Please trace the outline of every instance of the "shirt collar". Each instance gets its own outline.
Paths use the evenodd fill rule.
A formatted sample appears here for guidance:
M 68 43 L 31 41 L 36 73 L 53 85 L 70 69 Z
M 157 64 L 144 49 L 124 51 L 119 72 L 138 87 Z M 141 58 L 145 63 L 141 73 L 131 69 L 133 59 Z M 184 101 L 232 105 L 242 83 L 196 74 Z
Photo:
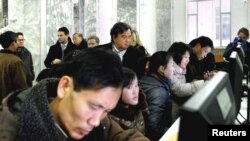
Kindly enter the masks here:
M 62 44 L 60 44 L 62 48 L 66 49 L 65 48 L 67 47 L 68 43 L 68 42 L 64 44 L 60 43 Z
M 127 49 L 121 51 L 120 52 L 114 44 L 113 45 L 113 51 L 119 55 L 124 55 Z

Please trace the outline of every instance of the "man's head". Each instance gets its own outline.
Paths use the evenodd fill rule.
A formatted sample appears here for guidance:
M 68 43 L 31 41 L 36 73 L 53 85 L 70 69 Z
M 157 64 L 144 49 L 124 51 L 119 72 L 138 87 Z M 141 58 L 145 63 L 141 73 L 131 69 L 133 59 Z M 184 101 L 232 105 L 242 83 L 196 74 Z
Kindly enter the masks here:
M 193 52 L 196 56 L 198 60 L 200 60 L 204 59 L 207 55 L 209 53 L 213 50 L 214 46 L 213 47 L 213 42 L 209 37 L 203 36 L 201 36 L 191 41 L 189 44 L 191 47 Z
M 58 29 L 58 35 L 57 33 L 58 37 L 58 41 L 63 44 L 66 44 L 68 41 L 69 34 L 69 30 L 65 27 L 62 27 Z
M 25 42 L 24 36 L 22 32 L 17 32 L 17 41 L 18 47 L 24 47 L 24 40 Z
M 93 128 L 98 126 L 100 122 L 116 105 L 120 97 L 122 90 L 123 81 L 123 77 L 122 65 L 120 60 L 118 56 L 112 54 L 100 49 L 92 48 L 87 48 L 79 54 L 77 56 L 73 57 L 71 61 L 65 62 L 57 66 L 56 71 L 60 78 L 57 89 L 57 96 L 51 104 L 51 108 L 57 122 L 63 129 L 65 129 L 70 136 L 75 139 L 80 139 L 82 138 L 91 132 Z
M 132 31 L 130 26 L 128 24 L 121 22 L 117 22 L 112 28 L 110 33 L 111 37 L 111 41 L 114 43 L 118 50 L 122 51 L 123 50 L 127 49 L 131 43 L 131 31 Z
M 17 34 L 15 32 L 9 31 L 7 31 L 3 33 L 0 35 L 0 43 L 4 49 L 7 49 L 15 52 L 17 48 L 17 42 L 16 44 L 17 40 L 16 42 L 17 38 Z
M 74 33 L 73 36 L 73 42 L 76 46 L 80 46 L 80 45 L 83 40 L 83 35 L 80 33 Z
M 100 42 L 98 37 L 96 35 L 92 35 L 87 38 L 88 48 L 92 48 L 97 46 L 98 44 L 99 46 L 99 42 Z

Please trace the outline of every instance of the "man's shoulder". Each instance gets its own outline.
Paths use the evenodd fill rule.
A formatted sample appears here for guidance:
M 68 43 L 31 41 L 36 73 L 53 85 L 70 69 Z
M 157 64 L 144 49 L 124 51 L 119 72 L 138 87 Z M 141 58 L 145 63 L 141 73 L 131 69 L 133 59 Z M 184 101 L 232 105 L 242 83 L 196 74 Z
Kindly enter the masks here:
M 99 48 L 112 49 L 112 43 L 110 43 L 112 42 L 108 43 L 96 46 L 95 48 Z
M 12 96 L 10 95 L 4 99 L 2 105 L 2 106 L 0 110 L 0 139 L 5 137 L 6 141 L 14 141 L 16 136 L 17 131 L 17 127 L 18 123 L 17 116 L 13 113 L 9 111 L 9 107 L 7 106 L 7 102 L 9 98 L 10 97 Z
M 129 46 L 127 49 L 126 54 L 135 55 L 138 57 L 145 56 L 145 53 L 141 52 L 139 49 L 132 46 Z
M 53 48 L 60 47 L 60 42 L 58 40 L 56 43 L 50 46 L 50 48 Z

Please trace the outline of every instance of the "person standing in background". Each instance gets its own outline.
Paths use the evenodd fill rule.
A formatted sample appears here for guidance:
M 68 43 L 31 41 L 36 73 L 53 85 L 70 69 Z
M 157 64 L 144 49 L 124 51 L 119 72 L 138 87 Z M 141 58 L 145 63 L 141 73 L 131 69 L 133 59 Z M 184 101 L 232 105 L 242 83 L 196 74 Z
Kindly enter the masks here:
M 17 43 L 18 47 L 16 51 L 18 56 L 20 57 L 23 62 L 25 67 L 25 71 L 27 79 L 27 83 L 30 88 L 32 85 L 32 81 L 34 80 L 35 76 L 33 64 L 33 61 L 32 56 L 29 50 L 25 47 L 24 48 L 24 43 L 25 41 L 24 36 L 22 32 L 17 32 Z
M 82 34 L 80 33 L 74 33 L 72 37 L 74 38 L 72 38 L 73 40 L 73 44 L 77 45 L 76 46 L 76 50 L 77 49 L 79 50 L 84 49 L 88 47 L 87 41 L 84 39 Z
M 87 38 L 88 47 L 91 48 L 98 46 L 100 41 L 98 36 L 94 35 L 92 35 Z
M 58 41 L 53 45 L 50 47 L 49 51 L 45 60 L 44 63 L 47 68 L 51 68 L 54 64 L 62 63 L 61 62 L 66 55 L 70 52 L 76 49 L 76 47 L 72 42 L 70 37 L 69 36 L 69 31 L 66 27 L 62 27 L 58 29 L 58 34 L 57 32 L 58 37 Z
M 28 86 L 27 87 L 26 75 L 25 75 L 23 62 L 15 53 L 18 46 L 16 42 L 17 38 L 17 34 L 11 31 L 7 31 L 0 35 L 0 43 L 4 49 L 0 51 L 0 79 L 0 102 L 5 97 L 11 92 L 20 89 L 27 88 Z

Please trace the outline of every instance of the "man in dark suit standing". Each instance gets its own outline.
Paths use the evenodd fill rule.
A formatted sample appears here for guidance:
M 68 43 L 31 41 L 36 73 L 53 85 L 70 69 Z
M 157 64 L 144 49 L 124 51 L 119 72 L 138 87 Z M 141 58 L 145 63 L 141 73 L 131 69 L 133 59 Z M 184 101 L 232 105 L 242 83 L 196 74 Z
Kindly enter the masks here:
M 110 32 L 111 38 L 111 42 L 106 44 L 97 46 L 97 48 L 103 48 L 103 49 L 112 51 L 112 52 L 117 54 L 120 58 L 122 62 L 123 66 L 125 66 L 133 70 L 138 73 L 139 60 L 140 58 L 146 56 L 138 50 L 138 49 L 131 46 L 130 47 L 131 41 L 131 31 L 132 31 L 131 27 L 127 24 L 123 22 L 116 22 L 118 23 L 114 24 Z
M 69 36 L 69 31 L 66 27 L 62 27 L 58 29 L 58 40 L 55 44 L 50 47 L 49 51 L 45 60 L 44 63 L 47 68 L 51 68 L 54 64 L 56 64 L 60 63 L 67 54 L 73 50 L 77 49 L 76 48 L 76 47 L 72 42 L 70 37 Z

